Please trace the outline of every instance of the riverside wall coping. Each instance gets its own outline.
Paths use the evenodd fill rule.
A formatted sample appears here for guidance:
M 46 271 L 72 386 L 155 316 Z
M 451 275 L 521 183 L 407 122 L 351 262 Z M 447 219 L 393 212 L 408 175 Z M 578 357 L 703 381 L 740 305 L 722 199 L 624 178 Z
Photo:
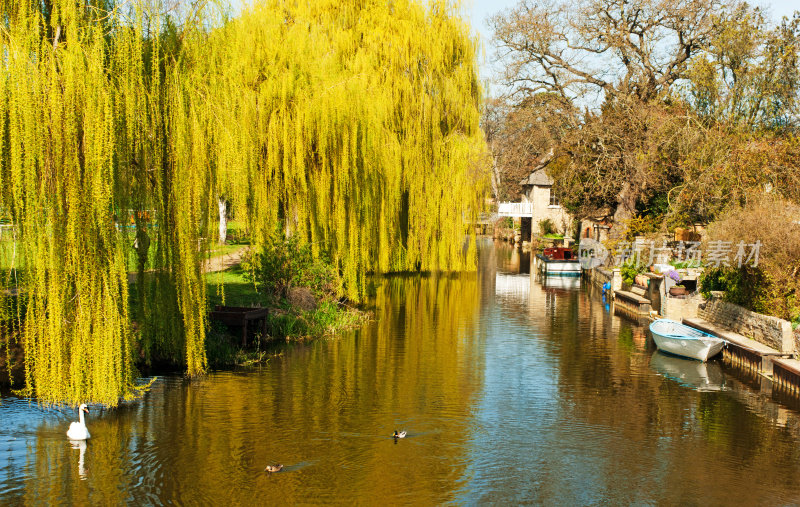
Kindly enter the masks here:
M 730 357 L 735 357 L 746 362 L 768 377 L 772 377 L 774 370 L 774 365 L 778 359 L 783 359 L 787 354 L 735 332 L 723 328 L 700 318 L 684 318 L 683 323 L 724 339 L 728 342 L 725 353 Z
M 700 318 L 685 318 L 681 321 L 685 324 L 700 330 L 717 336 L 735 344 L 752 350 L 762 355 L 769 354 L 779 354 L 780 352 L 776 349 L 735 332 L 726 329 Z
M 796 341 L 791 325 L 788 321 L 750 311 L 737 305 L 722 300 L 717 295 L 712 295 L 711 299 L 699 305 L 697 317 L 723 329 L 740 335 L 785 354 L 795 354 L 800 346 Z

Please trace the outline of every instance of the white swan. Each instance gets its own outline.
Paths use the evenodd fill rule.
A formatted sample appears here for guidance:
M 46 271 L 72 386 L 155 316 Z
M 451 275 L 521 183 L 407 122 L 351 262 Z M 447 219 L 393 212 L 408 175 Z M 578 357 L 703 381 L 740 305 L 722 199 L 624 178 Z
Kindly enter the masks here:
M 85 404 L 81 404 L 79 408 L 79 422 L 72 422 L 67 433 L 68 438 L 71 440 L 85 440 L 91 437 L 85 423 L 84 412 L 89 413 L 87 406 Z

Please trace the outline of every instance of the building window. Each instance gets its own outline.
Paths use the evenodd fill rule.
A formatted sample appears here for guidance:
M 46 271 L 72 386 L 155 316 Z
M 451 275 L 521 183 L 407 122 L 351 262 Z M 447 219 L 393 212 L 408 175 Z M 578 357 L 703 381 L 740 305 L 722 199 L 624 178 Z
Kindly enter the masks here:
M 551 190 L 549 198 L 549 205 L 552 206 L 559 206 L 560 204 L 559 200 L 553 192 Z

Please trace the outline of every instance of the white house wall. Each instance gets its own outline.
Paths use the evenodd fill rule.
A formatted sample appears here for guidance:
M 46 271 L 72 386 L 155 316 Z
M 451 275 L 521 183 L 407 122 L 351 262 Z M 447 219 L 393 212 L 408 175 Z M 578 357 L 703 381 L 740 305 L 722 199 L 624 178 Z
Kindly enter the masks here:
M 571 234 L 572 219 L 562 206 L 558 205 L 554 206 L 550 206 L 550 195 L 551 187 L 545 186 L 534 186 L 526 192 L 523 199 L 533 204 L 532 213 L 532 228 L 534 235 L 540 234 L 539 222 L 549 218 L 553 223 L 559 232 L 566 235 Z

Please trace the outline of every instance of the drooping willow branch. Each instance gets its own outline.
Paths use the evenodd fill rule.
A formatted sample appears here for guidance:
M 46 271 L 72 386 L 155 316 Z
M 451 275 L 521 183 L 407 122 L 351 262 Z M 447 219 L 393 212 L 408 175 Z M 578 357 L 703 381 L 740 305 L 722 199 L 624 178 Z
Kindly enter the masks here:
M 194 23 L 182 25 L 138 5 L 87 9 L 72 0 L 55 0 L 46 16 L 38 2 L 0 2 L 4 16 L 0 89 L 0 207 L 17 230 L 23 261 L 20 296 L 3 291 L 3 307 L 25 303 L 19 331 L 25 351 L 27 389 L 45 402 L 97 402 L 113 405 L 132 391 L 135 361 L 156 358 L 183 363 L 191 376 L 205 371 L 206 293 L 201 261 L 213 234 L 219 195 L 225 195 L 238 217 L 244 217 L 258 244 L 279 224 L 312 245 L 314 255 L 330 255 L 344 276 L 346 296 L 357 301 L 364 296 L 366 273 L 396 270 L 462 270 L 474 267 L 474 250 L 462 250 L 468 222 L 480 209 L 488 181 L 484 142 L 479 127 L 475 42 L 451 5 L 369 1 L 351 5 L 328 0 L 293 6 L 277 1 L 263 2 L 236 19 L 214 26 L 198 12 Z M 127 282 L 130 264 L 139 270 L 133 290 Z

